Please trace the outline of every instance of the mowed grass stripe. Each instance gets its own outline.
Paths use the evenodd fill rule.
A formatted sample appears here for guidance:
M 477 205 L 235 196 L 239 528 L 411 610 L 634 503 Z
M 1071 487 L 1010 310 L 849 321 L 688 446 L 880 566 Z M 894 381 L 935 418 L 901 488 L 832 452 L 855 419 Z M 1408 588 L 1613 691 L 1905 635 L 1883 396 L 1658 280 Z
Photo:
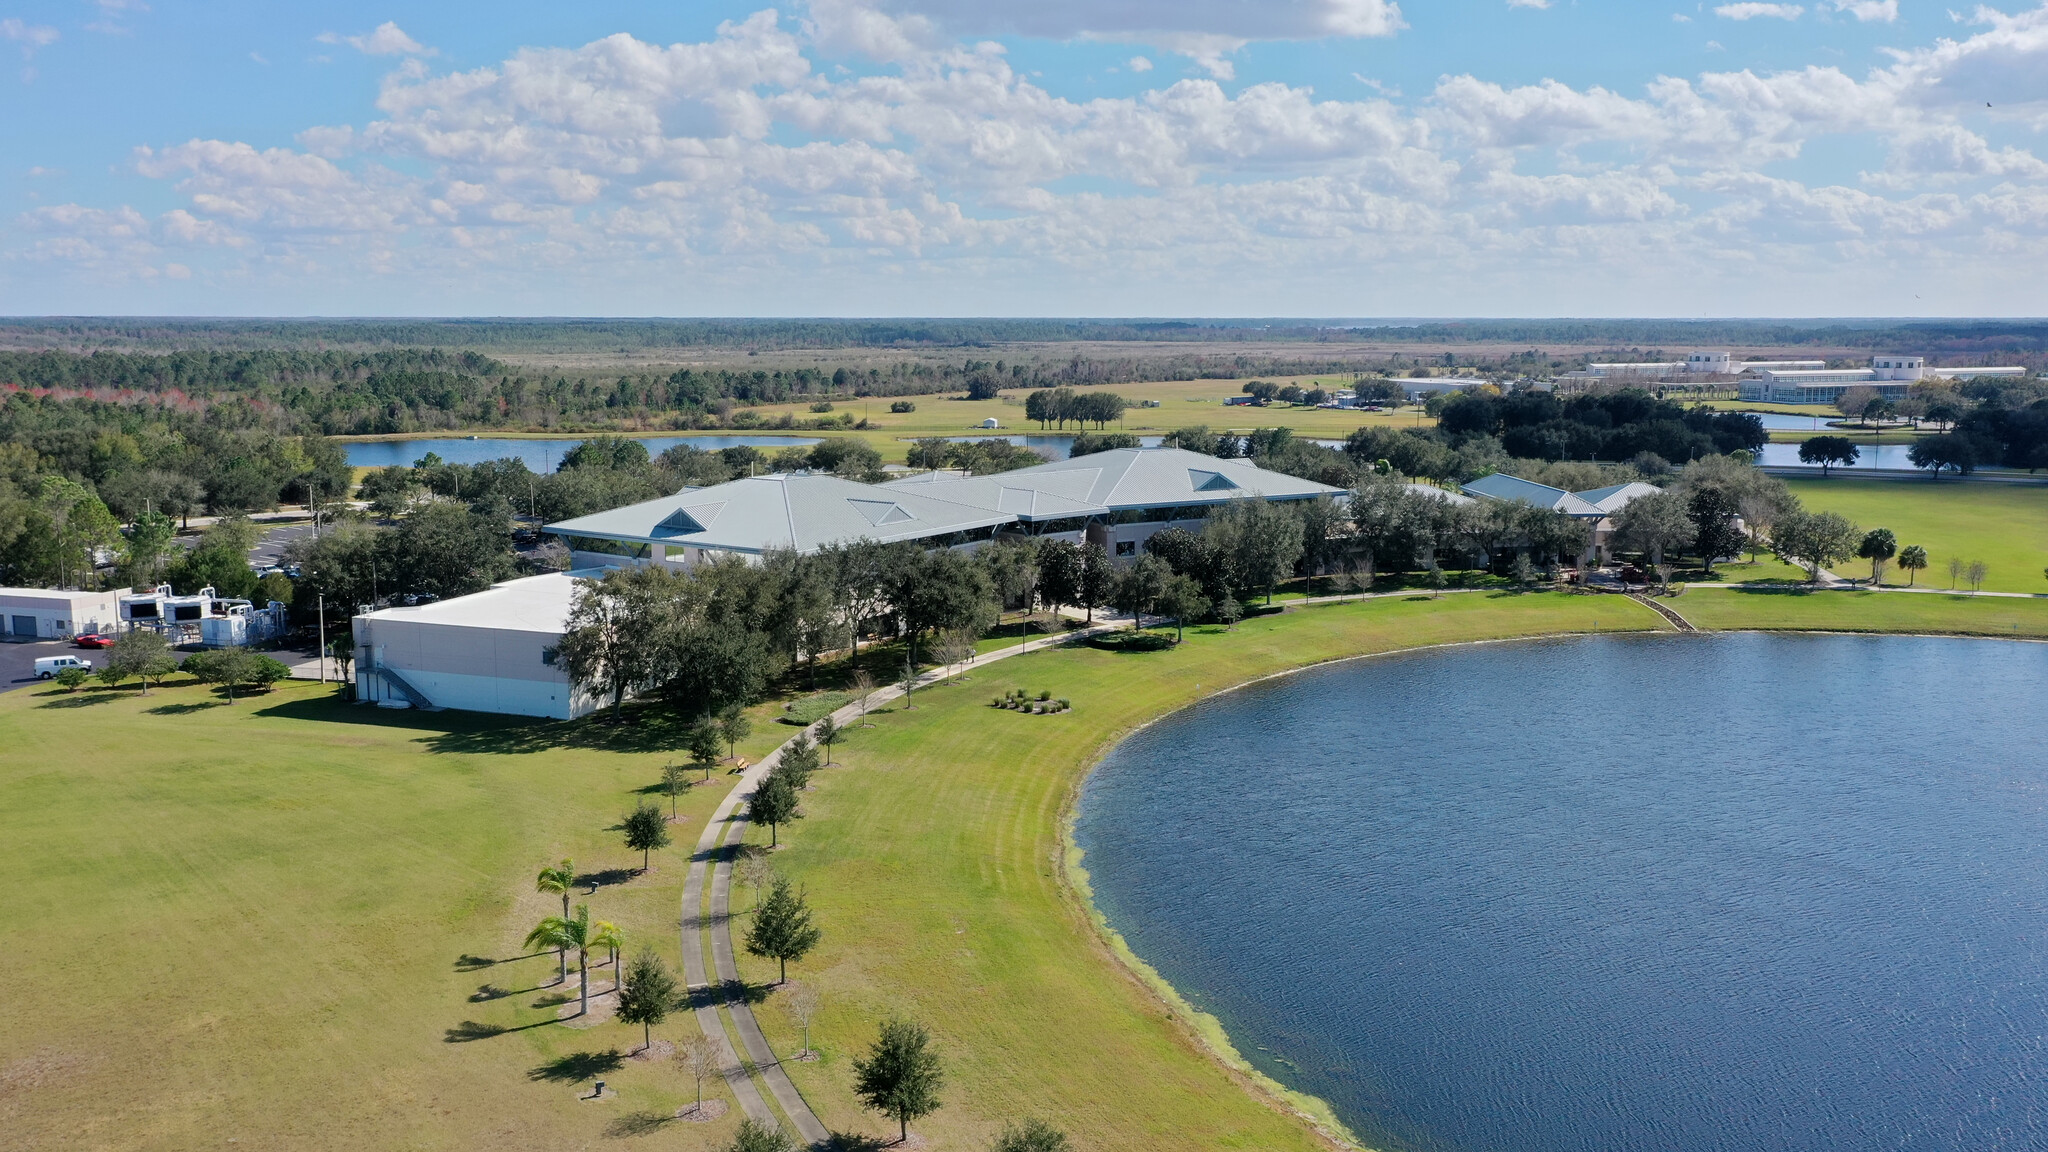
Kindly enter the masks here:
M 1809 509 L 1839 512 L 1864 529 L 1891 528 L 1901 548 L 1917 544 L 1928 551 L 1930 568 L 1918 574 L 1917 585 L 1949 588 L 1948 561 L 1953 556 L 1966 564 L 1981 559 L 1990 569 L 1983 590 L 2048 593 L 2048 486 L 1933 480 L 1863 480 L 1835 476 L 1827 479 L 1790 479 L 1787 484 Z M 1869 562 L 1852 559 L 1836 567 L 1839 574 L 1869 578 Z M 1904 586 L 1908 575 L 1891 566 L 1885 582 Z

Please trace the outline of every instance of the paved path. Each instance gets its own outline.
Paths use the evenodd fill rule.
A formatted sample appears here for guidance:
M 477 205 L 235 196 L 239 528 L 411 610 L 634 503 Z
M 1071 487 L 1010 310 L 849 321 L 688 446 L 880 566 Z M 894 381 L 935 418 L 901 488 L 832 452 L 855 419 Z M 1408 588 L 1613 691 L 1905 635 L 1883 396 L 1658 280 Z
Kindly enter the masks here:
M 775 1124 L 774 1116 L 728 1040 L 718 1009 L 722 997 L 711 993 L 704 967 L 700 928 L 706 918 L 702 912 L 707 862 L 721 851 L 717 838 L 738 798 L 737 789 L 722 802 L 697 843 L 687 875 L 682 901 L 681 941 L 686 983 L 696 1003 L 695 1014 L 703 1034 L 711 1039 L 719 1050 L 721 1073 L 744 1113 L 759 1122 Z
M 1673 609 L 1657 602 L 1642 593 L 1627 593 L 1629 598 L 1648 607 L 1675 626 L 1680 632 L 1695 632 L 1699 630 Z
M 744 997 L 728 997 L 726 1007 L 747 1054 L 785 1114 L 789 1116 L 803 1139 L 813 1145 L 824 1143 L 831 1135 L 812 1112 L 772 1051 Z M 732 817 L 725 837 L 726 851 L 720 853 L 711 881 L 712 951 L 717 973 L 726 988 L 741 987 L 730 930 L 730 893 L 734 851 L 743 839 L 748 816 L 741 814 Z M 766 774 L 750 769 L 742 781 L 752 777 L 752 785 L 742 783 L 749 797 Z
M 789 1079 L 744 1000 L 725 991 L 739 985 L 731 933 L 730 896 L 732 849 L 741 842 L 748 818 L 736 812 L 775 767 L 788 741 L 742 772 L 739 781 L 715 809 L 697 843 L 682 895 L 681 937 L 686 983 L 693 989 L 712 989 L 695 1012 L 701 1029 L 717 1043 L 728 1060 L 726 1078 L 747 1115 L 772 1123 L 767 1104 L 735 1055 L 717 1008 L 722 1003 L 730 1015 L 744 1047 L 779 1105 L 805 1139 L 815 1144 L 829 1139 L 830 1134 Z M 915 683 L 923 688 L 989 662 L 1065 644 L 1122 626 L 1106 622 L 1057 636 L 1046 637 L 983 654 L 961 664 L 929 669 Z M 699 926 L 708 921 L 719 986 L 713 986 L 705 971 Z M 856 701 L 831 714 L 835 723 L 846 727 L 862 722 L 863 705 Z M 895 685 L 872 692 L 865 703 L 868 708 L 902 697 L 903 687 Z M 711 908 L 708 917 L 702 911 L 708 877 Z M 800 731 L 804 736 L 814 735 L 815 724 Z

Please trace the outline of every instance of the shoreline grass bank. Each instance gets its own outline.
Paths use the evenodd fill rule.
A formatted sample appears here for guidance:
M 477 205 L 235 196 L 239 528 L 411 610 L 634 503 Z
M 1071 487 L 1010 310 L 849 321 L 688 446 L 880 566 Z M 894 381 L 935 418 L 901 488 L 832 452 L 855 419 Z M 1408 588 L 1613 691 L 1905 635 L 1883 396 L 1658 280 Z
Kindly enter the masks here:
M 694 1089 L 667 1060 L 632 1060 L 640 1030 L 601 1019 L 561 1020 L 555 958 L 518 947 L 527 928 L 559 903 L 532 890 L 534 869 L 568 854 L 599 886 L 574 896 L 677 967 L 675 920 L 689 845 L 729 786 L 723 775 L 681 798 L 675 841 L 643 876 L 613 825 L 653 787 L 670 757 L 661 724 L 555 723 L 354 708 L 309 683 L 232 703 L 194 684 L 153 691 L 29 688 L 0 697 L 1 879 L 22 910 L 0 933 L 16 960 L 13 1027 L 0 1037 L 9 1131 L 27 1144 L 103 1148 L 276 1147 L 716 1148 L 729 1139 L 738 1111 L 707 1125 L 673 1120 Z M 1311 606 L 1190 633 L 1181 649 L 1122 653 L 1084 646 L 1012 658 L 888 706 L 841 741 L 772 862 L 808 889 L 826 941 L 790 973 L 821 988 L 827 1004 L 810 1031 L 821 1060 L 785 1066 L 832 1129 L 881 1135 L 894 1127 L 854 1104 L 848 1064 L 891 1012 L 924 1018 L 948 1055 L 946 1107 L 916 1128 L 941 1148 L 983 1148 L 1003 1122 L 1033 1113 L 1056 1120 L 1084 1148 L 1312 1148 L 1325 1146 L 1290 1099 L 1269 1107 L 1271 1090 L 1214 1058 L 1200 1017 L 1148 988 L 1094 922 L 1082 872 L 1068 871 L 1068 816 L 1086 772 L 1131 730 L 1228 687 L 1333 659 L 1490 639 L 1663 628 L 1645 607 L 1620 597 L 1476 592 Z M 1845 592 L 1765 593 L 1696 589 L 1669 602 L 1702 627 L 2048 636 L 2048 601 Z M 803 1043 L 766 961 L 739 957 L 776 1051 Z M 1073 699 L 1073 713 L 1033 717 L 988 706 L 1009 687 Z M 760 721 L 740 753 L 755 756 L 794 730 Z M 694 1035 L 689 1018 L 672 1017 L 656 1040 Z M 1284 764 L 1246 765 L 1247 790 Z M 604 1101 L 579 1102 L 594 1077 L 609 1083 Z

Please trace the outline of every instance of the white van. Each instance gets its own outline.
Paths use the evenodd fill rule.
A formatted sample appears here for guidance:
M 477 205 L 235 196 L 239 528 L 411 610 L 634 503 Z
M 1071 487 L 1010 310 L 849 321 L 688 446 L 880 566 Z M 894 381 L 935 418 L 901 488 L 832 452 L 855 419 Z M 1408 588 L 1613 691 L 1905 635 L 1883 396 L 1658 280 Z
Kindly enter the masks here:
M 34 666 L 35 675 L 39 679 L 50 679 L 69 668 L 81 668 L 91 672 L 93 666 L 89 661 L 74 655 L 60 655 L 36 659 Z

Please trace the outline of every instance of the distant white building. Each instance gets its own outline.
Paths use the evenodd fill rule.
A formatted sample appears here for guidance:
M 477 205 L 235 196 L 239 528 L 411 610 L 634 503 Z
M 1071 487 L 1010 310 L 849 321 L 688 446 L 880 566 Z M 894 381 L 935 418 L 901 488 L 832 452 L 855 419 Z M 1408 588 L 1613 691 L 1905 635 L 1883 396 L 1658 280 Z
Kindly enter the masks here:
M 1882 398 L 1895 401 L 1907 397 L 1912 382 L 1932 376 L 1963 380 L 1987 377 L 2023 378 L 2029 371 L 2020 366 L 1927 368 L 1924 356 L 1882 355 L 1873 358 L 1869 368 L 1849 369 L 1816 368 L 1783 370 L 1759 365 L 1752 378 L 1743 380 L 1739 394 L 1745 401 L 1798 405 L 1833 405 L 1851 387 L 1870 387 Z
M 1430 377 L 1426 378 L 1393 378 L 1387 383 L 1400 387 L 1407 398 L 1413 400 L 1431 393 L 1467 391 L 1486 385 L 1491 382 L 1480 378 L 1460 377 Z

